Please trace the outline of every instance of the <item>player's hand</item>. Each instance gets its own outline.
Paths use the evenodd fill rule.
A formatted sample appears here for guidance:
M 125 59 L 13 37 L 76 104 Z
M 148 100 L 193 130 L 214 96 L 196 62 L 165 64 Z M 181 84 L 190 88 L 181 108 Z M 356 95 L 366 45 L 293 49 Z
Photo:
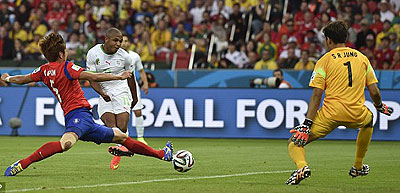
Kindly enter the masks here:
M 385 104 L 381 102 L 380 105 L 375 105 L 375 108 L 380 112 L 388 116 L 392 116 L 391 115 L 393 112 L 393 108 L 389 107 Z
M 311 127 L 313 122 L 312 120 L 306 118 L 303 124 L 301 124 L 295 127 L 294 129 L 290 130 L 290 133 L 294 133 L 292 137 L 292 141 L 293 141 L 295 145 L 300 146 L 305 146 L 309 138 L 310 130 Z
M 103 99 L 107 102 L 110 102 L 111 101 L 111 97 L 108 95 L 103 93 L 102 95 L 101 95 Z
M 132 72 L 130 71 L 124 71 L 121 76 L 122 81 L 123 80 L 129 78 L 133 77 L 132 76 Z
M 6 82 L 6 78 L 10 76 L 8 73 L 4 73 L 3 75 L 2 73 L 1 80 L 5 82 Z
M 148 83 L 144 83 L 142 87 L 142 89 L 147 96 L 148 92 L 149 88 Z

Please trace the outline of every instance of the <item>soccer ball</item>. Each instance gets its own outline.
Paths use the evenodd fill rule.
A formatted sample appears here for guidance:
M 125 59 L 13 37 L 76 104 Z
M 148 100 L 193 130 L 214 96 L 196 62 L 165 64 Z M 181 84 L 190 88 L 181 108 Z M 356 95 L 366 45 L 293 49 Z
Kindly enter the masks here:
M 186 172 L 193 168 L 194 163 L 194 159 L 192 155 L 189 151 L 183 150 L 179 150 L 173 155 L 172 162 L 173 165 L 175 170 L 179 172 Z

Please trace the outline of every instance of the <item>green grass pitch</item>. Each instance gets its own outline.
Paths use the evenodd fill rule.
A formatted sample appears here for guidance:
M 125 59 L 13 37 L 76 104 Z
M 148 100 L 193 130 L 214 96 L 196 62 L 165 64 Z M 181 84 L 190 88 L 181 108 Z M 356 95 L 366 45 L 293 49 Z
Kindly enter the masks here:
M 355 141 L 317 141 L 307 146 L 307 159 L 312 170 L 311 178 L 304 180 L 299 186 L 288 186 L 284 184 L 295 166 L 290 159 L 287 152 L 287 140 L 233 139 L 197 139 L 177 138 L 171 139 L 151 138 L 147 140 L 153 148 L 161 148 L 167 140 L 173 140 L 175 150 L 185 149 L 193 153 L 195 160 L 194 168 L 186 173 L 179 173 L 174 170 L 171 163 L 148 157 L 137 155 L 130 158 L 124 156 L 118 170 L 112 171 L 108 168 L 112 157 L 107 151 L 108 144 L 98 145 L 86 142 L 79 142 L 68 152 L 56 155 L 40 162 L 35 163 L 16 177 L 0 177 L 0 182 L 6 182 L 6 192 L 75 192 L 160 192 L 164 193 L 175 192 L 291 192 L 383 192 L 387 193 L 400 191 L 398 174 L 400 170 L 400 142 L 379 142 L 373 141 L 370 146 L 365 161 L 371 168 L 370 175 L 353 179 L 347 174 L 353 163 L 355 152 Z M 18 159 L 26 157 L 46 142 L 59 140 L 55 137 L 16 137 L 0 136 L 0 169 L 2 176 L 6 167 Z

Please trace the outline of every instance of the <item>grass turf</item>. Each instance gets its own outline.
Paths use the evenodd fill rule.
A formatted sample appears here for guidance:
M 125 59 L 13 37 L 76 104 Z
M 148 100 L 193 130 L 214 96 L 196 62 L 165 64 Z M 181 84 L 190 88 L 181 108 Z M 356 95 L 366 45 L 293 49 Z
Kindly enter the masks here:
M 112 157 L 107 151 L 108 144 L 98 145 L 86 142 L 79 142 L 68 152 L 56 155 L 40 162 L 35 163 L 16 177 L 0 177 L 0 182 L 5 182 L 7 192 L 15 192 L 19 190 L 31 190 L 30 192 L 161 192 L 304 192 L 400 192 L 397 175 L 400 167 L 400 142 L 372 142 L 369 148 L 365 162 L 371 166 L 370 175 L 353 179 L 347 174 L 353 163 L 355 152 L 355 141 L 316 141 L 307 147 L 307 159 L 312 170 L 312 176 L 297 186 L 288 186 L 284 184 L 295 167 L 287 153 L 287 140 L 231 139 L 171 139 L 174 144 L 175 150 L 185 149 L 191 151 L 195 158 L 195 164 L 192 170 L 183 174 L 175 171 L 170 163 L 153 158 L 137 155 L 131 158 L 123 157 L 118 170 L 112 171 L 108 168 Z M 28 156 L 45 142 L 59 140 L 54 137 L 12 137 L 0 136 L 0 170 L 2 175 L 6 167 L 17 160 Z M 167 139 L 153 138 L 147 140 L 152 147 L 157 148 L 163 147 Z

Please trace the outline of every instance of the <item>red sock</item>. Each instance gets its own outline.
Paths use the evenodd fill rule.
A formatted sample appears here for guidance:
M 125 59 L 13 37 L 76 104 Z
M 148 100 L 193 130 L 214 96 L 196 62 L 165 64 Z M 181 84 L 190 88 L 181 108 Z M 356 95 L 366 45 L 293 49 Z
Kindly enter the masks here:
M 29 165 L 35 162 L 42 160 L 55 154 L 63 152 L 60 140 L 56 142 L 49 142 L 43 145 L 37 150 L 28 157 L 24 159 L 20 160 L 21 165 L 23 169 L 27 168 Z
M 150 156 L 162 159 L 164 155 L 164 151 L 162 150 L 155 150 L 149 146 L 145 144 L 138 141 L 136 141 L 128 137 L 123 144 L 126 148 L 128 148 L 131 152 L 136 153 L 142 155 Z

